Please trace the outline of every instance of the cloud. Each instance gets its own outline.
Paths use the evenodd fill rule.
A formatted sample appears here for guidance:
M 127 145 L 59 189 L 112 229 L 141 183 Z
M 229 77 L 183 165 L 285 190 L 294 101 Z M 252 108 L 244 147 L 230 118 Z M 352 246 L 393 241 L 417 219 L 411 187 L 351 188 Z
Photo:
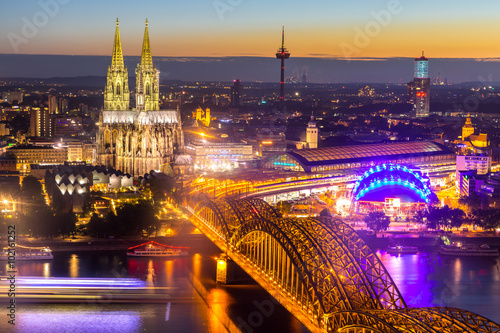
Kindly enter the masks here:
M 481 62 L 500 62 L 500 58 L 475 58 L 474 61 Z

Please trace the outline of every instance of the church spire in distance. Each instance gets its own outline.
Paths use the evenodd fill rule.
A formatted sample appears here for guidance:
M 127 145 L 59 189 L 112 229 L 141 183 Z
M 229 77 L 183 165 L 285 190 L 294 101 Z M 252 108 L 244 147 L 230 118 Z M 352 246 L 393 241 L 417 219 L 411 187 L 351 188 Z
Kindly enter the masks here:
M 110 111 L 121 111 L 129 109 L 129 99 L 128 74 L 127 68 L 124 64 L 119 28 L 119 21 L 117 17 L 116 23 L 116 27 L 111 65 L 108 68 L 107 81 L 104 94 L 104 109 Z
M 124 68 L 124 64 L 123 57 L 121 42 L 119 28 L 119 21 L 117 17 L 116 22 L 116 27 L 114 43 L 113 49 L 112 62 L 111 66 L 113 70 L 119 70 Z
M 151 54 L 150 43 L 148 27 L 148 21 L 146 18 L 145 24 L 145 28 L 143 44 L 142 52 L 141 57 L 141 67 L 146 68 L 152 68 L 153 66 L 152 56 Z

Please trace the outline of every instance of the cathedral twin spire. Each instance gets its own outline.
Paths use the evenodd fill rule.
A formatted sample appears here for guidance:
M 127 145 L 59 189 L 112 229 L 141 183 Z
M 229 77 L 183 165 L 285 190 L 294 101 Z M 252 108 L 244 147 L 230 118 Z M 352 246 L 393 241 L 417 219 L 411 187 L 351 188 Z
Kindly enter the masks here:
M 127 68 L 124 64 L 122 48 L 119 29 L 119 21 L 117 18 L 111 65 L 108 68 L 107 82 L 104 94 L 104 109 L 120 111 L 129 109 L 129 103 L 130 95 L 128 85 L 128 72 Z M 140 111 L 151 110 L 159 110 L 159 73 L 153 65 L 149 36 L 148 23 L 146 18 L 146 23 L 142 50 L 141 55 L 141 60 L 137 67 L 136 74 L 136 109 Z
M 124 68 L 124 64 L 123 57 L 121 42 L 120 38 L 119 25 L 119 21 L 117 17 L 116 23 L 116 27 L 114 43 L 113 50 L 112 62 L 111 66 L 113 70 L 117 70 L 122 69 Z
M 148 21 L 146 18 L 145 27 L 145 31 L 144 35 L 142 51 L 141 58 L 141 66 L 144 68 L 152 68 L 153 64 L 151 52 L 149 35 L 148 26 Z

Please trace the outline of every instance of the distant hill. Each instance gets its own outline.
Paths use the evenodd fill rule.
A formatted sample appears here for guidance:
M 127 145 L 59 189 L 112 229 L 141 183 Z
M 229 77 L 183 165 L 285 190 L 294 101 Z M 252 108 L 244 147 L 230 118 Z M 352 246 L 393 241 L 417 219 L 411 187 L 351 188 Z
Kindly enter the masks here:
M 309 58 L 292 57 L 294 53 L 286 63 L 286 77 L 295 76 L 300 82 L 305 77 L 308 82 L 325 83 L 373 82 L 386 83 L 405 83 L 413 79 L 414 58 L 369 58 L 348 60 L 344 59 Z M 239 78 L 244 82 L 278 82 L 280 69 L 278 59 L 270 57 L 154 57 L 155 64 L 160 71 L 162 80 L 204 81 L 223 81 L 228 82 Z M 112 56 L 27 55 L 0 54 L 0 78 L 16 78 L 24 77 L 51 78 L 55 77 L 88 78 L 89 84 L 102 86 L 104 81 L 98 82 L 99 78 L 105 76 Z M 448 83 L 471 82 L 483 81 L 486 85 L 489 81 L 500 81 L 500 62 L 496 59 L 472 59 L 430 58 L 429 63 L 430 78 L 440 77 L 443 81 L 447 79 Z M 124 57 L 130 78 L 134 76 L 139 57 Z

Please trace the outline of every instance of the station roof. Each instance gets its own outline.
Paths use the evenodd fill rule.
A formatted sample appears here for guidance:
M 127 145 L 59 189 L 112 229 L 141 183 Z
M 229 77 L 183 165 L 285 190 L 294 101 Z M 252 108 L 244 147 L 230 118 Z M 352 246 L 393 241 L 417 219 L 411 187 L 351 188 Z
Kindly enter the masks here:
M 381 158 L 399 157 L 428 156 L 448 154 L 453 152 L 441 144 L 430 141 L 413 141 L 411 142 L 395 142 L 379 144 L 366 144 L 342 146 L 329 147 L 310 149 L 293 150 L 288 153 L 304 166 L 313 166 L 351 162 Z

